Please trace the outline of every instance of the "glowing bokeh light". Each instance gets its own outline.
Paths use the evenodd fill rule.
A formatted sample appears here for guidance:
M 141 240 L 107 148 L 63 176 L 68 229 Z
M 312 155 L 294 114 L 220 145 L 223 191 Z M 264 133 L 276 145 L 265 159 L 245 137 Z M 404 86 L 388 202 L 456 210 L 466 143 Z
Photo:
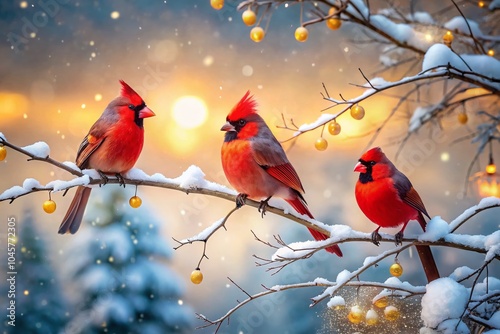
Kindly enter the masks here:
M 183 96 L 178 99 L 174 103 L 172 111 L 172 115 L 176 124 L 181 127 L 185 129 L 191 129 L 196 128 L 202 125 L 206 122 L 207 116 L 207 108 L 205 102 L 199 98 L 194 96 Z

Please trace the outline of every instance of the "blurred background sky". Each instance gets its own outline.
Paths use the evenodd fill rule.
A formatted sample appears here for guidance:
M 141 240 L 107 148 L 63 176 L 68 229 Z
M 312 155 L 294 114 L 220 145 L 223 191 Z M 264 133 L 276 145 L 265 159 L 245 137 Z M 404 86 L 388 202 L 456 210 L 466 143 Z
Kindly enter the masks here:
M 177 177 L 193 163 L 203 169 L 207 179 L 227 185 L 220 163 L 221 127 L 228 112 L 248 89 L 254 94 L 261 114 L 280 140 L 288 139 L 292 132 L 274 127 L 281 124 L 281 114 L 301 124 L 314 121 L 328 104 L 320 96 L 324 82 L 331 95 L 356 96 L 362 92 L 348 83 L 364 83 L 358 69 L 371 76 L 380 66 L 375 46 L 351 43 L 353 27 L 347 24 L 338 31 L 330 31 L 322 24 L 311 26 L 307 43 L 296 43 L 293 33 L 299 22 L 299 7 L 282 8 L 273 15 L 266 38 L 260 43 L 255 43 L 248 37 L 250 29 L 241 22 L 241 12 L 236 11 L 237 1 L 227 1 L 224 10 L 214 11 L 208 1 L 103 1 L 60 2 L 44 9 L 36 2 L 15 0 L 1 3 L 0 27 L 4 37 L 0 46 L 0 130 L 10 142 L 23 146 L 45 140 L 51 147 L 51 157 L 60 161 L 74 161 L 78 145 L 106 106 L 119 92 L 119 79 L 123 79 L 139 92 L 156 116 L 145 120 L 145 147 L 136 166 L 149 174 L 159 172 L 168 177 Z M 201 264 L 205 279 L 201 285 L 192 285 L 188 276 L 196 266 L 202 250 L 202 244 L 189 245 L 175 251 L 170 263 L 185 286 L 185 300 L 195 311 L 213 318 L 219 316 L 245 296 L 228 281 L 227 276 L 252 293 L 262 290 L 261 284 L 296 283 L 323 277 L 333 280 L 342 269 L 355 270 L 366 256 L 377 254 L 391 245 L 375 246 L 367 243 L 342 245 L 344 258 L 320 254 L 286 269 L 274 276 L 254 264 L 253 254 L 269 258 L 274 251 L 255 241 L 250 230 L 265 240 L 272 241 L 272 234 L 280 234 L 287 242 L 307 240 L 311 237 L 301 226 L 269 214 L 263 220 L 255 209 L 246 207 L 231 216 L 226 231 L 220 230 L 208 243 L 208 259 Z M 362 103 L 368 115 L 361 121 L 350 120 L 347 114 L 341 117 L 342 133 L 335 138 L 324 132 L 330 146 L 323 153 L 314 149 L 314 140 L 320 136 L 320 130 L 303 135 L 292 145 L 284 144 L 289 157 L 302 179 L 310 209 L 320 221 L 330 224 L 346 224 L 358 230 L 370 232 L 376 227 L 362 215 L 356 204 L 353 191 L 358 174 L 351 171 L 371 137 L 362 136 L 380 124 L 397 100 L 381 96 Z M 459 125 L 454 114 L 443 120 L 441 130 L 436 126 L 426 127 L 410 140 L 395 163 L 405 171 L 422 197 L 431 216 L 439 215 L 448 222 L 479 200 L 470 193 L 464 198 L 463 188 L 468 166 L 476 148 L 467 142 L 451 144 L 476 126 L 471 112 L 468 126 Z M 161 221 L 161 230 L 167 240 L 192 236 L 225 215 L 235 204 L 220 199 L 140 186 L 138 193 L 145 203 L 137 210 L 146 211 Z M 240 321 L 254 312 L 262 314 L 263 322 L 251 328 L 257 332 L 279 324 L 284 332 L 295 333 L 324 328 L 328 318 L 325 303 L 308 310 L 309 301 L 319 290 L 284 293 L 283 297 L 271 297 L 272 310 L 264 313 L 257 303 L 251 304 L 233 317 L 230 327 L 222 326 L 221 332 L 235 332 Z M 71 189 L 65 198 L 58 193 L 52 195 L 58 206 L 54 214 L 46 215 L 41 208 L 47 193 L 35 193 L 10 203 L 0 202 L 0 218 L 5 222 L 9 216 L 16 216 L 22 230 L 23 210 L 32 209 L 38 227 L 49 241 L 52 261 L 64 276 L 64 255 L 78 235 L 57 235 L 57 229 L 73 195 Z M 55 179 L 70 179 L 67 173 L 40 162 L 27 162 L 25 157 L 9 149 L 7 159 L 0 164 L 0 191 L 22 183 L 25 178 L 34 177 L 44 184 Z M 375 142 L 393 159 L 400 139 L 405 135 L 412 108 L 404 107 Z M 464 252 L 436 249 L 444 276 L 461 263 L 473 267 L 477 258 L 464 259 Z M 490 233 L 499 227 L 490 209 L 462 228 L 461 233 Z M 401 278 L 422 285 L 425 280 L 418 261 L 402 254 L 406 274 Z M 369 279 L 386 280 L 389 262 L 367 273 Z M 179 106 L 178 101 L 188 95 L 207 109 L 197 109 L 196 103 Z M 382 74 L 387 81 L 397 79 L 402 73 L 391 72 Z M 407 234 L 419 233 L 418 224 L 411 223 Z M 301 312 L 290 321 L 290 304 Z M 6 222 L 1 224 L 3 246 Z M 134 190 L 128 186 L 124 191 L 132 195 Z

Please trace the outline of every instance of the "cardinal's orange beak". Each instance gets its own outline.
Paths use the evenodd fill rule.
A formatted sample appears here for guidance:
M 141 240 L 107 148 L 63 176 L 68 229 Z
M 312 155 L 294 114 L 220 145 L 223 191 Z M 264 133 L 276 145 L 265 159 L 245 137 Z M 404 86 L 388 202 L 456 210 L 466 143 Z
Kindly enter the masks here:
M 145 107 L 139 111 L 139 118 L 146 118 L 155 116 L 155 113 L 146 106 L 147 107 Z
M 228 122 L 226 122 L 221 128 L 220 130 L 223 131 L 236 131 L 236 130 L 233 125 Z
M 366 173 L 366 169 L 367 170 L 365 165 L 360 162 L 359 162 L 355 165 L 354 172 Z

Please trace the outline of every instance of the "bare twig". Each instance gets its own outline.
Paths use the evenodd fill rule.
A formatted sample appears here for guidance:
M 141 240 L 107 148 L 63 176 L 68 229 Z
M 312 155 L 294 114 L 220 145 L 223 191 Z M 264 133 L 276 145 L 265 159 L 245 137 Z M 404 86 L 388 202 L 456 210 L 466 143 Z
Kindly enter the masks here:
M 226 216 L 213 224 L 197 235 L 196 236 L 181 240 L 174 239 L 172 240 L 176 241 L 179 245 L 173 248 L 176 250 L 187 244 L 191 244 L 195 242 L 203 242 L 204 248 L 203 246 L 203 251 L 197 266 L 198 270 L 200 268 L 202 260 L 205 258 L 208 259 L 208 257 L 206 253 L 207 243 L 210 237 L 218 230 L 222 227 L 226 230 L 225 224 L 230 216 L 238 209 L 241 207 L 235 206 Z

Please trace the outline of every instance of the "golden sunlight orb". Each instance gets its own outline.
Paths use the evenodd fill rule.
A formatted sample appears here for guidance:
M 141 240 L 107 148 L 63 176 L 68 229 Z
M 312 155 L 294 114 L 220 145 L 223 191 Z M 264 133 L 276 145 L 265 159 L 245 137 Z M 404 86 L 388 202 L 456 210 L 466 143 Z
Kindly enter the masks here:
M 120 17 L 120 13 L 118 11 L 114 11 L 110 13 L 110 17 L 113 19 L 118 19 Z
M 179 126 L 185 129 L 191 129 L 196 128 L 202 125 L 206 122 L 207 116 L 207 108 L 205 102 L 201 99 L 195 96 L 183 96 L 176 100 L 173 106 L 172 113 L 175 123 Z

